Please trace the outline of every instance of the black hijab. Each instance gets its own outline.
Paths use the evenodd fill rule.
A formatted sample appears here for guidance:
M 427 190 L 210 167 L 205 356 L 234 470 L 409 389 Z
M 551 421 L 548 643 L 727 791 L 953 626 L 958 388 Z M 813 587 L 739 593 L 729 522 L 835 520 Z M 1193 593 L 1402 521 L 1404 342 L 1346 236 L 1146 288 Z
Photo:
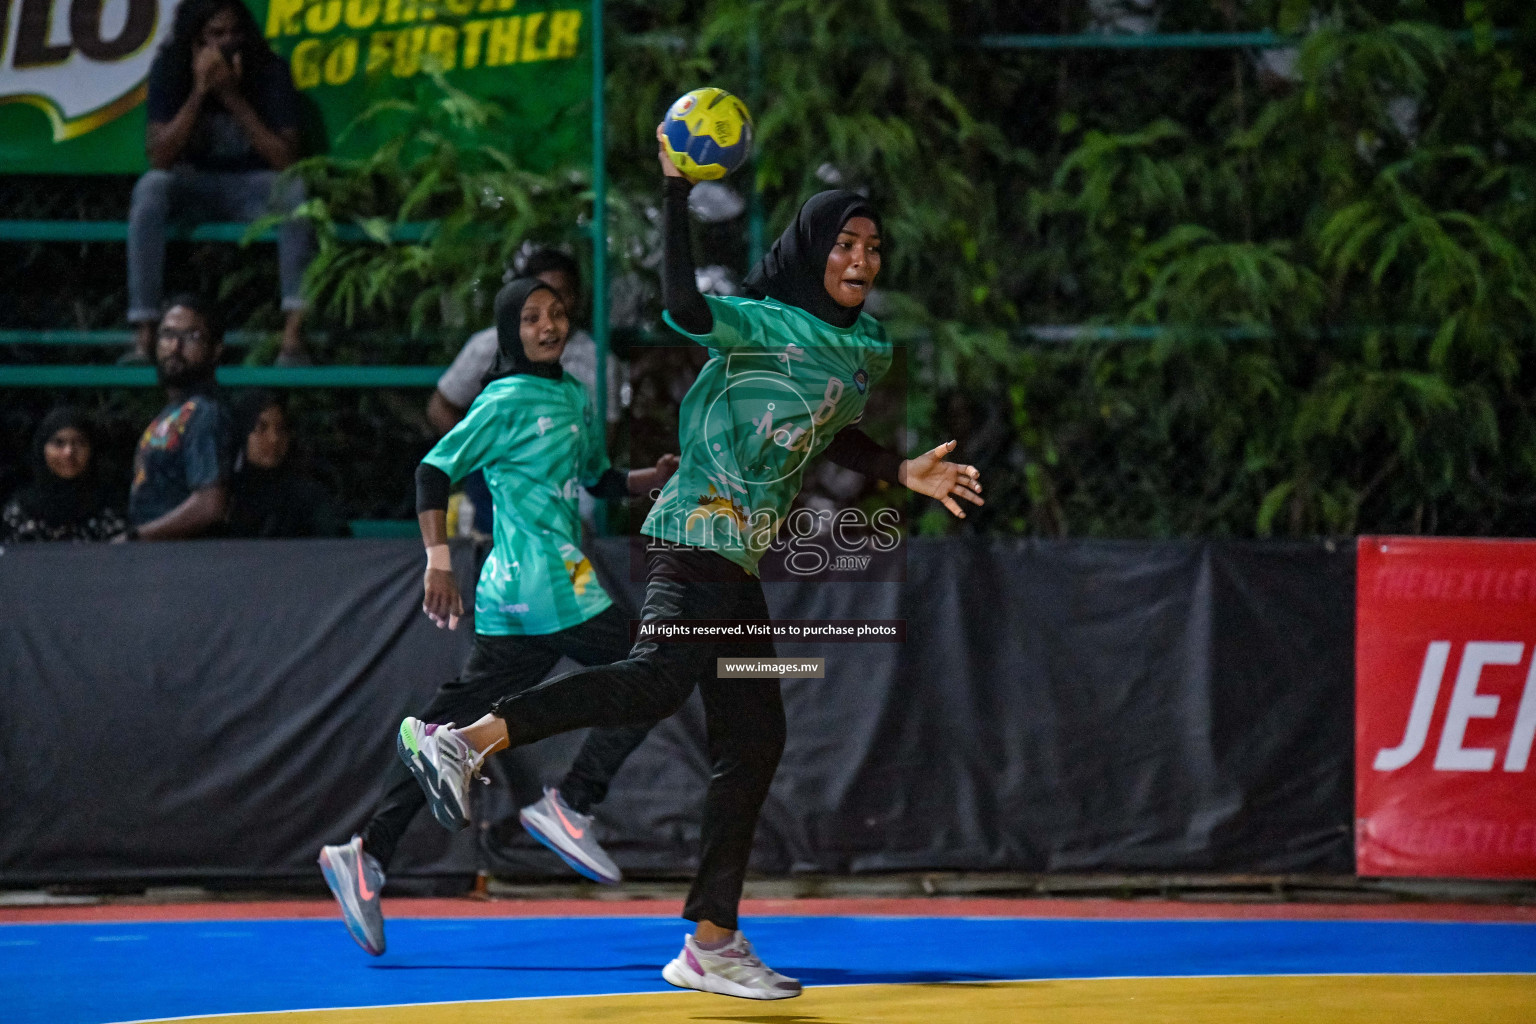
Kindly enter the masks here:
M 105 504 L 105 490 L 98 471 L 100 459 L 100 439 L 94 423 L 83 411 L 72 407 L 59 407 L 47 414 L 34 435 L 32 448 L 33 482 L 20 490 L 15 497 L 26 515 L 49 526 L 81 526 L 102 510 Z M 68 428 L 75 428 L 84 434 L 91 446 L 91 458 L 85 470 L 72 481 L 59 477 L 48 468 L 44 451 L 47 441 L 60 431 Z
M 247 451 L 250 434 L 254 431 L 261 416 L 267 409 L 276 407 L 286 412 L 283 402 L 275 393 L 263 388 L 241 394 L 232 404 L 232 418 L 236 443 L 235 467 L 230 486 L 229 533 L 236 537 L 287 536 L 278 520 L 284 518 L 289 502 L 289 482 L 292 453 L 278 466 L 267 469 L 248 461 Z
M 554 380 L 560 379 L 564 371 L 559 361 L 540 363 L 529 359 L 524 349 L 520 331 L 522 310 L 530 296 L 536 291 L 542 289 L 558 294 L 549 285 L 534 277 L 520 277 L 504 285 L 496 295 L 494 308 L 498 347 L 497 354 L 491 366 L 482 379 L 482 386 L 502 378 L 517 374 L 528 374 Z
M 329 497 L 322 488 L 306 475 L 292 445 L 282 463 L 272 468 L 258 466 L 247 459 L 249 439 L 264 412 L 275 407 L 287 418 L 287 403 L 276 393 L 263 388 L 241 394 L 231 405 L 237 448 L 235 468 L 230 481 L 229 509 L 226 532 L 229 536 L 252 538 L 287 538 L 337 535 L 337 531 L 331 528 L 332 517 Z
M 826 290 L 824 282 L 827 261 L 839 233 L 848 220 L 856 216 L 869 217 L 879 229 L 880 219 L 866 198 L 851 190 L 831 190 L 818 193 L 805 202 L 794 220 L 748 275 L 744 283 L 747 294 L 754 298 L 771 298 L 802 309 L 831 325 L 844 328 L 853 326 L 862 311 L 862 305 L 847 308 L 836 302 Z

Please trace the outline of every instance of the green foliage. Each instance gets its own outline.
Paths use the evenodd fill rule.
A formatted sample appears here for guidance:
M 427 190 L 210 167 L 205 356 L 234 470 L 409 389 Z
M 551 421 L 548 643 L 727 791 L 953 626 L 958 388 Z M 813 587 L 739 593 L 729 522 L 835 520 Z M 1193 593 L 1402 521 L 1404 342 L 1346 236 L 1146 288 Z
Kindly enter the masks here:
M 1266 0 L 1245 5 L 1163 0 L 1160 29 L 1307 32 L 1289 65 L 1250 52 L 1042 53 L 981 50 L 965 41 L 990 31 L 1079 31 L 1082 6 L 1066 2 L 1047 15 L 953 0 L 615 0 L 609 66 L 610 251 L 621 269 L 654 272 L 657 183 L 653 129 L 671 98 L 706 81 L 746 96 L 757 119 L 756 173 L 770 239 L 807 195 L 834 182 L 867 189 L 886 223 L 885 319 L 910 353 L 907 447 L 915 450 L 958 435 L 964 457 L 984 468 L 989 505 L 963 524 L 934 518 L 923 527 L 1106 536 L 1345 534 L 1358 531 L 1530 533 L 1536 483 L 1531 326 L 1536 317 L 1536 89 L 1531 83 L 1536 21 L 1524 5 L 1423 0 Z M 324 245 L 311 282 L 334 317 L 408 321 L 415 330 L 474 317 L 519 239 L 577 241 L 591 200 L 581 172 L 532 176 L 494 146 L 497 113 L 438 84 L 405 117 L 397 142 L 353 166 L 317 159 L 304 167 Z M 323 233 L 331 223 L 383 224 L 442 217 L 443 233 L 427 245 L 338 246 Z M 1125 340 L 1028 341 L 1029 328 L 1056 323 L 1142 329 Z M 1497 41 L 1494 26 L 1519 28 L 1516 43 Z M 729 256 L 745 270 L 744 245 Z
M 1532 268 L 1530 175 L 1533 92 L 1512 53 L 1497 46 L 1459 46 L 1449 24 L 1375 21 L 1364 4 L 1309 5 L 1316 26 L 1297 54 L 1294 82 L 1273 83 L 1262 106 L 1250 112 L 1217 106 L 1203 125 L 1157 117 L 1119 131 L 1088 129 L 1062 157 L 1049 186 L 1033 194 L 1028 227 L 1046 247 L 1029 258 L 1042 270 L 1072 283 L 1073 320 L 1166 326 L 1166 340 L 1034 352 L 1019 362 L 1007 392 L 1017 438 L 1029 457 L 1023 493 L 1029 512 L 1013 525 L 1031 532 L 1126 535 L 1302 535 L 1364 531 L 1529 533 L 1532 484 Z
M 490 303 L 516 250 L 527 238 L 555 242 L 578 236 L 577 213 L 590 203 L 589 174 L 583 170 L 540 174 L 522 168 L 500 141 L 516 138 L 504 109 L 453 87 L 436 73 L 418 88 L 415 102 L 391 99 L 369 107 L 347 131 L 370 131 L 385 142 L 363 159 L 314 156 L 295 166 L 311 196 L 299 213 L 313 224 L 320 248 L 305 281 L 324 318 L 348 327 L 371 323 L 406 324 L 414 335 L 435 328 L 459 329 L 486 320 Z M 392 241 L 391 231 L 410 222 L 432 222 L 431 236 L 417 241 Z M 355 224 L 374 244 L 360 244 L 338 238 L 337 227 Z

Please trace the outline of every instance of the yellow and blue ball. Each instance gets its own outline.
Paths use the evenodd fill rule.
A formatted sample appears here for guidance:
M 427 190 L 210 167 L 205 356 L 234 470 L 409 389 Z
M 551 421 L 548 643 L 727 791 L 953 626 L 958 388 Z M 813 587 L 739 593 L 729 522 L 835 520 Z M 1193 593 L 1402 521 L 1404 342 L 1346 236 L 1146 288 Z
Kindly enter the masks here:
M 675 101 L 669 109 L 663 123 L 663 146 L 669 158 L 682 173 L 696 179 L 712 180 L 721 178 L 743 165 L 750 154 L 752 135 L 752 119 L 744 103 L 732 94 L 718 88 L 708 87 L 690 91 Z

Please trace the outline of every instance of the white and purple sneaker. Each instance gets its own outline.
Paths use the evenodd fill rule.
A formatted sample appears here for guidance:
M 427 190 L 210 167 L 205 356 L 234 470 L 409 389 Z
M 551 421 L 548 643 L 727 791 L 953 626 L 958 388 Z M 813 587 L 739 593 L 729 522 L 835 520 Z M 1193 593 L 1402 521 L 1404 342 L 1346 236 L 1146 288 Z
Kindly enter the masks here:
M 460 736 L 451 723 L 444 725 L 429 724 L 408 716 L 402 721 L 397 737 L 397 753 L 410 770 L 425 794 L 432 814 L 441 825 L 450 830 L 462 830 L 470 824 L 469 786 L 476 777 L 489 785 L 489 779 L 479 774 L 486 752 L 475 752 Z
M 797 980 L 778 973 L 766 965 L 756 956 L 750 943 L 739 930 L 732 942 L 722 949 L 711 951 L 700 948 L 692 935 L 686 935 L 683 949 L 677 957 L 663 968 L 662 978 L 673 986 L 749 999 L 768 1000 L 791 998 L 802 994 L 802 986 Z

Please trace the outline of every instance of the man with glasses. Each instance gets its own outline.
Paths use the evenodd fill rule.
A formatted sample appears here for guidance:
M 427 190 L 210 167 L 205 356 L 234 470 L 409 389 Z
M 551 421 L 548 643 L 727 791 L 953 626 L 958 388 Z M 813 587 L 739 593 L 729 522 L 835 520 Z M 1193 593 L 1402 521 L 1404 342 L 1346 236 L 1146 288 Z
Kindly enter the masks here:
M 134 460 L 134 477 L 129 500 L 130 540 L 168 540 L 196 538 L 216 531 L 226 519 L 227 487 L 232 461 L 233 441 L 229 414 L 217 398 L 215 372 L 222 350 L 222 326 L 213 305 L 193 295 L 183 295 L 172 299 L 159 323 L 155 338 L 154 358 L 160 380 L 166 389 L 167 404 L 142 433 Z

